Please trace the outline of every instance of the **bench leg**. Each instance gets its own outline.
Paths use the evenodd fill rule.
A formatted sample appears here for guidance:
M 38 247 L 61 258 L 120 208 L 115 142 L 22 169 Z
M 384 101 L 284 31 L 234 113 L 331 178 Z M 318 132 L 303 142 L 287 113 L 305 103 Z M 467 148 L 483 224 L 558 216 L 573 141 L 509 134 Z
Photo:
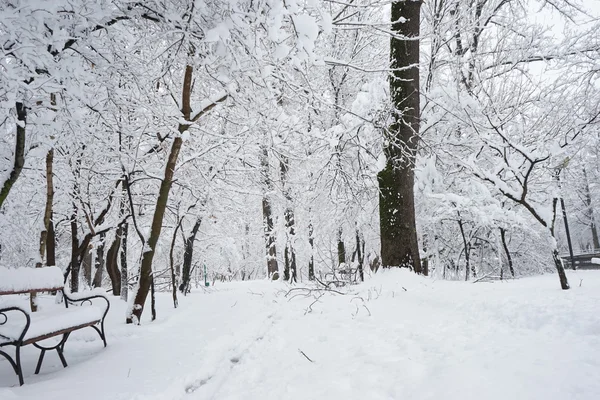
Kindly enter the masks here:
M 46 350 L 44 349 L 42 349 L 40 353 L 40 354 L 35 371 L 35 374 L 39 374 L 43 360 Z
M 104 324 L 102 321 L 100 328 L 99 328 L 96 326 L 92 326 L 93 329 L 98 333 L 102 340 L 105 348 L 107 345 L 106 338 L 104 330 Z
M 65 368 L 68 366 L 65 358 L 63 353 L 65 344 L 71 332 L 67 332 L 69 333 L 64 334 L 63 338 L 59 344 L 56 348 L 57 352 L 62 364 Z
M 65 367 L 66 368 L 68 366 L 66 360 L 64 356 L 62 347 L 60 346 L 56 348 L 58 355 L 62 363 L 63 367 Z
M 16 348 L 16 357 L 15 362 L 17 369 L 17 374 L 19 378 L 19 381 L 21 387 L 24 383 L 24 382 L 21 363 L 20 356 L 20 352 L 21 346 L 17 345 Z
M 36 368 L 35 374 L 38 374 L 41 368 L 46 351 L 51 350 L 56 350 L 63 367 L 67 367 L 68 365 L 65 358 L 63 353 L 65 344 L 71 332 L 64 334 L 62 339 L 57 345 L 52 347 L 48 347 L 42 346 L 36 343 L 32 343 L 35 347 L 41 350 L 41 351 Z
M 0 350 L 0 355 L 7 359 L 9 362 L 14 371 L 17 375 L 19 378 L 19 382 L 22 386 L 24 382 L 21 368 L 20 359 L 20 346 L 16 346 L 16 350 L 17 348 L 15 359 L 14 359 L 6 353 L 4 351 Z

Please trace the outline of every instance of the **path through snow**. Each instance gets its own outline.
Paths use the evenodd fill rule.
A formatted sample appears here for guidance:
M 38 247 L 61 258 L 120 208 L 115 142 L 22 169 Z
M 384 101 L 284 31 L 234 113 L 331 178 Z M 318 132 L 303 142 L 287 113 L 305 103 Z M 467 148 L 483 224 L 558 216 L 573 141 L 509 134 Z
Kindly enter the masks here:
M 232 283 L 193 293 L 180 301 L 181 307 L 175 311 L 169 308 L 169 296 L 159 296 L 159 320 L 139 327 L 127 326 L 122 323 L 124 305 L 115 300 L 108 329 L 109 346 L 103 350 L 93 331 L 80 333 L 67 343 L 66 354 L 71 366 L 63 370 L 58 360 L 48 356 L 41 374 L 34 376 L 35 352 L 30 348 L 25 357 L 26 385 L 18 388 L 7 363 L 0 360 L 0 399 L 122 400 L 279 399 L 478 399 L 600 399 L 600 318 L 597 308 L 600 303 L 600 271 L 570 273 L 573 290 L 562 292 L 554 275 L 494 283 L 443 282 L 420 278 L 405 271 L 386 271 L 344 295 L 326 293 L 315 303 L 315 296 L 304 297 L 299 289 L 285 297 L 287 286 L 265 282 Z

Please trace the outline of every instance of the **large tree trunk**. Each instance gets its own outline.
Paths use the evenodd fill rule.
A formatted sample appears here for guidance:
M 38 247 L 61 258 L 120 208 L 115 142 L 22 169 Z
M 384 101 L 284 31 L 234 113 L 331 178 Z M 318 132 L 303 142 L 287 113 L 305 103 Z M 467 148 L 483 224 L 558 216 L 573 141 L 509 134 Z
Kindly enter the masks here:
M 162 229 L 162 224 L 168 200 L 168 198 L 178 157 L 182 144 L 182 139 L 179 135 L 173 141 L 165 170 L 165 174 L 160 187 L 152 222 L 150 235 L 144 247 L 141 264 L 138 286 L 131 315 L 127 315 L 126 323 L 139 323 L 142 315 L 145 302 L 152 283 L 152 264 L 155 253 L 156 246 Z M 191 75 L 190 77 L 190 86 L 191 84 Z M 192 69 L 189 65 L 187 68 Z
M 264 145 L 262 146 L 261 165 L 265 187 L 265 192 L 262 200 L 263 222 L 263 227 L 264 231 L 266 248 L 267 270 L 268 277 L 273 280 L 279 279 L 276 245 L 275 236 L 273 230 L 274 227 L 270 195 L 273 189 L 273 185 L 270 176 L 269 159 L 268 148 Z
M 187 238 L 185 243 L 184 258 L 182 272 L 182 282 L 179 288 L 181 292 L 185 294 L 189 292 L 190 287 L 191 275 L 191 269 L 195 239 L 197 233 L 201 224 L 202 218 L 198 217 L 193 227 L 189 237 Z
M 380 194 L 379 198 L 381 249 L 382 263 L 384 267 L 407 267 L 418 273 L 422 273 L 417 237 L 414 201 L 414 163 L 417 151 L 420 119 L 419 78 L 419 45 L 421 1 L 396 1 L 391 4 L 392 31 L 395 36 L 390 39 L 390 57 L 392 72 L 390 79 L 390 90 L 392 103 L 395 108 L 393 115 L 394 122 L 389 128 L 384 139 L 385 144 L 386 166 L 378 175 Z
M 145 244 L 143 252 L 138 283 L 138 287 L 133 306 L 131 310 L 131 315 L 127 315 L 126 320 L 127 323 L 140 323 L 141 317 L 146 299 L 152 283 L 152 265 L 157 243 L 161 233 L 163 220 L 168 200 L 170 190 L 178 157 L 183 143 L 181 135 L 178 135 L 173 141 L 165 170 L 165 174 L 160 187 L 152 222 L 150 236 Z M 193 79 L 193 66 L 187 65 L 185 70 L 182 94 L 182 110 L 183 118 L 187 123 L 180 123 L 178 127 L 179 134 L 182 134 L 188 130 L 191 123 L 202 115 L 212 107 L 205 109 L 192 118 L 191 99 L 191 95 Z
M 7 197 L 12 187 L 17 180 L 24 166 L 25 142 L 26 136 L 27 110 L 25 104 L 20 102 L 16 102 L 17 119 L 18 121 L 16 125 L 16 135 L 14 159 L 13 168 L 8 178 L 4 182 L 0 191 L 0 210 Z

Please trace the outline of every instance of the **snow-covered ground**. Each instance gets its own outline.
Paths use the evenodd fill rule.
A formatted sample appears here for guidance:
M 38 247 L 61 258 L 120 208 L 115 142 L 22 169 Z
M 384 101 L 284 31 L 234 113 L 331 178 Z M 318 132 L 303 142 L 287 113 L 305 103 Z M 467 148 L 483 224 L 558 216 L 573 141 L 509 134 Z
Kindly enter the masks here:
M 406 271 L 384 271 L 344 295 L 295 289 L 286 296 L 289 286 L 264 281 L 224 284 L 205 290 L 199 289 L 180 301 L 180 308 L 173 310 L 167 294 L 158 297 L 159 320 L 139 327 L 124 325 L 124 304 L 114 298 L 108 325 L 108 346 L 105 350 L 93 330 L 78 332 L 69 341 L 64 351 L 70 366 L 64 370 L 55 354 L 47 354 L 41 375 L 33 375 L 37 352 L 29 345 L 24 354 L 25 385 L 20 388 L 9 364 L 0 359 L 0 399 L 89 400 L 266 399 L 458 399 L 462 400 L 525 399 L 600 399 L 600 271 L 569 272 L 572 291 L 561 291 L 555 274 L 507 282 L 481 283 L 447 282 L 421 278 Z

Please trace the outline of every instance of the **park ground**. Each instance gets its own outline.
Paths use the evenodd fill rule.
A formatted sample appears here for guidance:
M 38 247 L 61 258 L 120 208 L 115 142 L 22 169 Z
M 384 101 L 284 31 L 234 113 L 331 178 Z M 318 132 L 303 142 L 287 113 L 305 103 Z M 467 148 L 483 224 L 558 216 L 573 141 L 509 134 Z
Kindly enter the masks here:
M 126 304 L 113 296 L 107 325 L 108 345 L 106 349 L 91 328 L 73 334 L 64 350 L 70 367 L 63 369 L 56 354 L 47 354 L 41 374 L 34 375 L 37 352 L 29 345 L 24 354 L 25 385 L 20 388 L 8 363 L 0 359 L 0 400 L 82 400 L 313 399 L 375 400 L 392 399 L 498 400 L 541 399 L 600 399 L 600 271 L 569 271 L 571 290 L 561 291 L 557 277 L 552 274 L 506 281 L 449 282 L 420 277 L 403 270 L 381 271 L 362 284 L 327 292 L 305 282 L 294 285 L 261 281 L 218 283 L 214 287 L 194 289 L 188 296 L 181 298 L 179 308 L 174 309 L 170 295 L 162 292 L 157 299 L 158 320 L 143 320 L 141 327 L 124 324 Z

